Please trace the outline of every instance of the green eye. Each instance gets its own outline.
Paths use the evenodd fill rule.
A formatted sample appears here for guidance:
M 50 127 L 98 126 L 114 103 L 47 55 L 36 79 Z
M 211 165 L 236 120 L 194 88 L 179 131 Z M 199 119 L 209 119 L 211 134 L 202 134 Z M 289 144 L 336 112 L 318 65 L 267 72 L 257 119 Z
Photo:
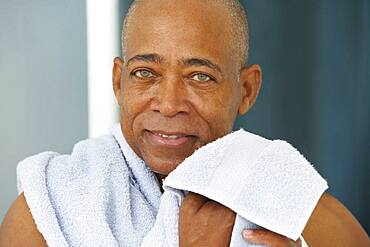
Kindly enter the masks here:
M 145 79 L 146 78 L 151 78 L 155 75 L 153 73 L 147 70 L 138 70 L 134 72 L 134 75 L 139 78 Z
M 196 81 L 203 82 L 207 82 L 213 80 L 210 76 L 207 75 L 202 73 L 198 73 L 198 74 L 193 75 L 192 79 Z

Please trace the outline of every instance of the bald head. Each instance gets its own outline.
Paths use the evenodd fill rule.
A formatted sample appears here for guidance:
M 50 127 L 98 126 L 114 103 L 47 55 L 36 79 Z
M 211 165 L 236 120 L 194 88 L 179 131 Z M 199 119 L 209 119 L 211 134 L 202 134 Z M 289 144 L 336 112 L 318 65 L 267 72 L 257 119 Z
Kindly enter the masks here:
M 207 7 L 211 8 L 217 5 L 219 7 L 224 8 L 227 12 L 227 16 L 229 20 L 225 20 L 223 23 L 228 26 L 224 29 L 226 32 L 220 34 L 219 38 L 222 39 L 227 35 L 230 41 L 229 43 L 230 53 L 236 56 L 236 60 L 239 64 L 239 66 L 244 66 L 247 62 L 248 58 L 249 42 L 249 38 L 248 23 L 246 13 L 243 7 L 238 0 L 180 0 L 181 2 L 187 1 L 190 3 L 193 1 L 201 1 L 205 3 Z M 153 2 L 153 0 L 148 1 L 146 0 L 134 0 L 130 7 L 126 16 L 125 17 L 124 24 L 122 32 L 122 44 L 123 56 L 126 57 L 127 46 L 126 48 L 128 36 L 129 36 L 127 31 L 130 26 L 132 22 L 137 21 L 136 18 L 145 18 L 145 16 L 140 16 L 136 15 L 138 8 L 145 7 L 145 3 L 149 2 Z M 155 14 L 155 12 L 163 11 L 161 9 L 153 10 Z M 167 0 L 154 0 L 160 2 L 164 2 Z M 195 13 L 198 9 L 194 9 Z M 175 1 L 177 0 L 170 0 Z

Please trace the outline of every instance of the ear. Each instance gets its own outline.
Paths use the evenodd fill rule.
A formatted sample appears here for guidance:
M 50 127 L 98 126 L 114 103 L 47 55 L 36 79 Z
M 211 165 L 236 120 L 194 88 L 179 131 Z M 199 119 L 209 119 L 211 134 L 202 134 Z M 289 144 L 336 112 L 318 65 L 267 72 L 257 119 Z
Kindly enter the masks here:
M 115 60 L 114 61 L 112 75 L 113 88 L 116 99 L 119 105 L 121 105 L 122 90 L 121 85 L 122 74 L 124 62 L 121 58 L 117 57 L 113 59 Z
M 241 86 L 242 92 L 242 101 L 239 107 L 239 115 L 243 115 L 249 111 L 250 109 L 254 104 L 256 100 L 260 90 L 262 82 L 262 71 L 259 65 L 254 64 L 249 67 L 246 67 L 241 70 L 240 79 Z

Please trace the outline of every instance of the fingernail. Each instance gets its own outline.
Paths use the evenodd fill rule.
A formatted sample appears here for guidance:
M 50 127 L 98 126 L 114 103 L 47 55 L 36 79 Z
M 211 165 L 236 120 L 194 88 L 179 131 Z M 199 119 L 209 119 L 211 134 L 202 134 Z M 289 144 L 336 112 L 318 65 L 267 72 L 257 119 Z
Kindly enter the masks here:
M 249 236 L 253 235 L 254 231 L 253 233 L 253 230 L 244 230 L 243 232 L 243 236 L 246 237 L 251 237 Z

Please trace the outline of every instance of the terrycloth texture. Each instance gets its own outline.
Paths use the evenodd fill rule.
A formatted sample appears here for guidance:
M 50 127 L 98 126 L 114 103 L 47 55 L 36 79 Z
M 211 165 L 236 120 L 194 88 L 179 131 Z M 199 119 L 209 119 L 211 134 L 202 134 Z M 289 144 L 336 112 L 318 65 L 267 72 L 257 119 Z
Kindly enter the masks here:
M 320 176 L 309 162 L 293 147 L 285 141 L 277 140 L 271 141 L 243 130 L 239 130 L 207 145 L 198 150 L 175 169 L 165 180 L 163 184 L 166 193 L 173 193 L 174 189 L 196 192 L 220 203 L 230 208 L 238 214 L 235 223 L 231 246 L 241 246 L 242 239 L 240 234 L 246 224 L 249 228 L 262 227 L 286 236 L 295 240 L 299 238 L 313 210 L 322 194 L 328 187 L 326 181 Z
M 326 182 L 300 153 L 287 142 L 278 140 L 271 141 L 256 135 L 240 130 L 226 136 L 199 149 L 176 168 L 164 181 L 163 185 L 165 190 L 161 200 L 160 208 L 155 225 L 146 237 L 144 243 L 154 242 L 159 243 L 167 242 L 174 246 L 176 237 L 171 238 L 167 236 L 177 236 L 178 218 L 179 209 L 184 195 L 183 191 L 192 191 L 214 200 L 228 207 L 237 213 L 230 245 L 234 247 L 248 246 L 241 234 L 244 229 L 265 228 L 283 235 L 295 240 L 299 238 L 309 218 L 321 195 L 328 187 Z M 167 226 L 175 226 L 169 230 Z
M 249 246 L 241 238 L 241 229 L 249 223 L 251 228 L 257 226 L 242 218 L 244 217 L 266 228 L 296 239 L 300 234 L 319 197 L 327 187 L 325 182 L 296 150 L 284 142 L 278 141 L 272 142 L 243 131 L 238 131 L 200 149 L 187 159 L 164 180 L 165 192 L 162 196 L 157 179 L 141 159 L 136 156 L 123 137 L 119 125 L 113 130 L 113 134 L 83 141 L 75 145 L 71 155 L 61 155 L 51 152 L 42 153 L 26 159 L 18 165 L 18 191 L 23 191 L 39 230 L 43 235 L 49 246 L 174 246 L 178 246 L 178 210 L 186 191 L 197 192 L 226 205 L 238 213 L 230 247 Z M 246 134 L 257 138 L 249 141 L 239 139 Z M 289 210 L 292 212 L 286 217 Z
M 18 166 L 18 192 L 24 191 L 25 197 L 30 208 L 39 230 L 46 240 L 48 245 L 57 247 L 68 246 L 126 246 L 130 247 L 139 246 L 141 241 L 154 224 L 159 205 L 161 193 L 157 179 L 147 167 L 144 162 L 137 157 L 126 142 L 121 142 L 121 148 L 112 134 L 94 139 L 86 140 L 76 144 L 71 155 L 60 155 L 50 152 L 42 153 L 24 160 Z

